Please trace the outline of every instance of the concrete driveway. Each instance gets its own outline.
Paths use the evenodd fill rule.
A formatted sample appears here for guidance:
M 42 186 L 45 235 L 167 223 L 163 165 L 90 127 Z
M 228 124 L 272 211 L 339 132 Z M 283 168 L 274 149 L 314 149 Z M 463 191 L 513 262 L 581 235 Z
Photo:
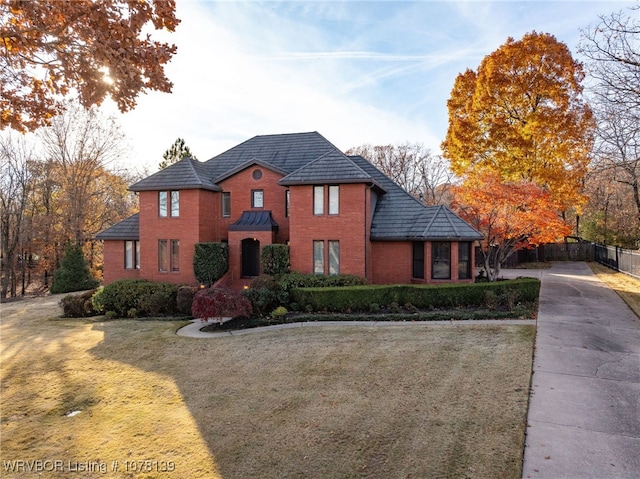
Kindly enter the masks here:
M 594 275 L 586 263 L 555 263 L 551 269 L 538 271 L 509 270 L 504 273 L 506 277 L 525 275 L 541 277 L 542 281 L 530 402 L 523 472 L 523 478 L 546 478 L 605 479 L 640 478 L 640 321 L 616 293 Z

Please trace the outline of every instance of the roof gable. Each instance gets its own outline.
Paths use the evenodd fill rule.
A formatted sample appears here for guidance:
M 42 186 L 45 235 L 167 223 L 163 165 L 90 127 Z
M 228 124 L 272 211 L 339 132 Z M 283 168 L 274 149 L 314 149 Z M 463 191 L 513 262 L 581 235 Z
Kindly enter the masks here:
M 217 184 L 246 169 L 252 166 L 256 165 L 275 172 L 283 176 L 287 175 L 287 172 L 264 161 L 254 158 L 226 172 L 222 175 L 213 179 L 212 182 Z
M 372 183 L 373 179 L 371 175 L 367 173 L 344 154 L 337 150 L 333 150 L 328 152 L 286 176 L 278 182 L 284 186 L 293 185 L 327 183 Z
M 220 188 L 211 181 L 211 177 L 205 164 L 190 158 L 183 158 L 183 159 L 132 185 L 129 189 L 133 191 L 145 191 L 175 189 L 203 189 L 215 191 L 220 191 Z
M 339 151 L 336 147 L 317 132 L 310 132 L 306 133 L 300 133 L 256 136 L 204 162 L 210 173 L 210 178 L 221 178 L 231 171 L 241 167 L 250 161 L 259 161 L 287 174 L 291 173 L 330 151 Z

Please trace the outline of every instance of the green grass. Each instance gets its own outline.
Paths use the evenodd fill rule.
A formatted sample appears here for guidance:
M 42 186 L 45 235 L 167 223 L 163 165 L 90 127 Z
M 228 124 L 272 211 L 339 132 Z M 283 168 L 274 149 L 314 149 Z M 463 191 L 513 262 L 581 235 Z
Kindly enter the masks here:
M 38 299 L 2 305 L 0 356 L 2 363 L 1 457 L 2 477 L 34 477 L 33 473 L 7 474 L 4 461 L 33 460 L 94 461 L 107 464 L 108 474 L 89 472 L 77 477 L 238 478 L 450 478 L 520 478 L 534 335 L 534 326 L 442 325 L 391 326 L 387 328 L 350 327 L 303 328 L 219 339 L 194 339 L 175 336 L 175 330 L 184 323 L 123 320 L 109 322 L 59 319 L 58 298 Z M 172 464 L 173 472 L 142 472 L 124 461 L 150 460 L 151 469 Z M 69 477 L 69 471 L 47 473 L 45 477 Z M 74 410 L 82 411 L 71 418 L 65 414 Z M 120 469 L 111 470 L 116 460 Z

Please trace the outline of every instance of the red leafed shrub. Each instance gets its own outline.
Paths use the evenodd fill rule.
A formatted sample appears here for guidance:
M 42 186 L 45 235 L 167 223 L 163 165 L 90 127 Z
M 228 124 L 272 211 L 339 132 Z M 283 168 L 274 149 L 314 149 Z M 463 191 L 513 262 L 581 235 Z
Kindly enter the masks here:
M 244 316 L 250 316 L 252 312 L 251 302 L 242 295 L 224 288 L 209 288 L 200 290 L 195 294 L 192 305 L 192 314 L 194 318 L 198 318 L 205 320 L 212 318 L 216 318 Z

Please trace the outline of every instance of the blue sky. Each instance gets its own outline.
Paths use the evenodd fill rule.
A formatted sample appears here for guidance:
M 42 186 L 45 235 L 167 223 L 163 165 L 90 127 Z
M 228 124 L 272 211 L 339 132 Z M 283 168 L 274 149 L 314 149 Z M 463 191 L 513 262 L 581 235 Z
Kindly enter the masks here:
M 448 119 L 446 104 L 456 76 L 467 68 L 476 69 L 484 57 L 498 48 L 510 37 L 520 39 L 527 31 L 549 32 L 568 45 L 576 58 L 581 29 L 598 22 L 598 14 L 606 14 L 634 5 L 636 1 L 445 1 L 368 1 L 326 2 L 226 1 L 222 2 L 178 0 L 177 15 L 182 21 L 176 32 L 165 37 L 178 46 L 178 52 L 165 71 L 174 84 L 173 94 L 150 93 L 141 97 L 135 110 L 117 117 L 129 139 L 132 157 L 126 164 L 155 171 L 163 153 L 181 136 L 199 160 L 205 160 L 257 134 L 318 131 L 342 150 L 365 143 L 384 144 L 408 141 L 422 143 L 437 153 L 446 133 Z

